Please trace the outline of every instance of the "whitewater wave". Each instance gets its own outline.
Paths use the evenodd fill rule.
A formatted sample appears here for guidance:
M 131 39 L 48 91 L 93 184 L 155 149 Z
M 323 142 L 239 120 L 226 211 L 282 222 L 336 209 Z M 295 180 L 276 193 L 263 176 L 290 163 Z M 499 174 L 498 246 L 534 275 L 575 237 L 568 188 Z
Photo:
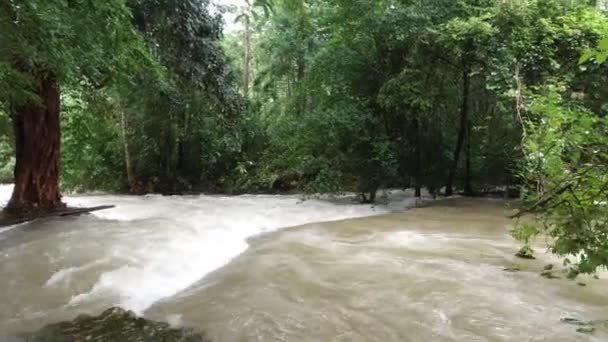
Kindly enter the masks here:
M 253 236 L 303 224 L 339 220 L 384 214 L 416 205 L 417 201 L 409 193 L 393 192 L 390 205 L 360 205 L 344 198 L 335 201 L 319 200 L 302 200 L 301 196 L 246 195 L 242 196 L 168 196 L 150 195 L 141 197 L 108 195 L 69 196 L 64 199 L 70 206 L 93 206 L 109 204 L 116 205 L 113 209 L 96 212 L 92 216 L 66 219 L 72 229 L 63 228 L 63 236 L 55 243 L 64 246 L 48 252 L 52 260 L 59 260 L 60 267 L 50 274 L 43 286 L 42 291 L 84 283 L 84 277 L 95 277 L 93 284 L 83 291 L 81 286 L 75 288 L 65 306 L 85 306 L 90 302 L 102 302 L 109 305 L 119 305 L 140 314 L 156 302 L 179 293 L 209 274 L 225 265 L 248 248 L 247 240 Z M 0 187 L 0 203 L 9 199 L 10 187 Z M 56 220 L 47 224 L 62 225 Z M 87 258 L 76 257 L 75 253 L 80 253 Z

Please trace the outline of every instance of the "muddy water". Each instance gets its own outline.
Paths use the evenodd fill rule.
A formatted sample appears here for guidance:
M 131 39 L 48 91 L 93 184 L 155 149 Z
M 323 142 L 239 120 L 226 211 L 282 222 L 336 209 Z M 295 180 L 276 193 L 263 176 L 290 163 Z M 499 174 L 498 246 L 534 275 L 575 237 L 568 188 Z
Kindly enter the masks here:
M 560 318 L 571 317 L 587 320 L 608 319 L 608 283 L 604 280 L 580 278 L 588 286 L 583 287 L 569 280 L 547 280 L 538 275 L 548 262 L 558 262 L 544 254 L 542 244 L 537 249 L 541 260 L 523 261 L 512 257 L 518 246 L 507 233 L 511 222 L 505 218 L 505 202 L 457 199 L 403 213 L 323 224 L 312 224 L 252 239 L 249 250 L 225 267 L 211 274 L 194 286 L 171 299 L 158 303 L 147 311 L 147 316 L 203 329 L 216 341 L 608 341 L 607 331 L 601 325 L 592 336 L 575 332 L 577 327 L 560 322 Z M 512 273 L 503 271 L 504 267 L 519 267 L 523 271 Z
M 302 201 L 296 196 L 239 196 L 137 197 L 101 195 L 68 198 L 68 203 L 85 205 L 116 204 L 118 208 L 84 217 L 41 221 L 0 231 L 0 340 L 21 331 L 34 330 L 51 322 L 73 318 L 79 313 L 98 313 L 110 306 L 119 305 L 148 317 L 205 331 L 217 341 L 608 341 L 608 332 L 601 325 L 593 335 L 577 334 L 576 327 L 559 322 L 563 316 L 585 320 L 608 319 L 608 281 L 582 278 L 585 288 L 565 279 L 546 280 L 537 275 L 550 260 L 539 244 L 540 261 L 521 261 L 512 256 L 518 246 L 507 233 L 511 222 L 505 218 L 505 201 L 451 199 L 428 207 L 403 211 L 415 201 L 399 196 L 389 206 L 360 206 L 344 201 Z M 520 267 L 522 272 L 503 272 L 504 267 Z M 343 220 L 331 223 L 313 222 Z
M 247 238 L 307 223 L 384 214 L 394 211 L 401 211 L 417 202 L 407 194 L 393 193 L 390 204 L 375 207 L 358 205 L 346 198 L 327 200 L 304 200 L 299 196 L 174 196 L 170 197 L 156 196 L 137 197 L 106 195 L 66 197 L 70 205 L 94 206 L 104 204 L 116 204 L 116 209 L 97 212 L 89 216 L 44 220 L 0 229 L 0 342 L 16 333 L 37 329 L 49 323 L 73 318 L 80 313 L 96 314 L 111 306 L 117 305 L 142 315 L 152 305 L 160 300 L 172 297 L 200 281 L 209 273 L 220 268 L 248 249 Z M 0 206 L 9 198 L 11 187 L 0 186 Z

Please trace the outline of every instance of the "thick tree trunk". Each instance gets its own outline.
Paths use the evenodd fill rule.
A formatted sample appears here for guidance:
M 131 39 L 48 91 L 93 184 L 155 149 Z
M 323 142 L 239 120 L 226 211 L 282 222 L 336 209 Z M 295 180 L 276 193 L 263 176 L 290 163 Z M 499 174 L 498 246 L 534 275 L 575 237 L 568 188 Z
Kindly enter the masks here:
M 462 102 L 460 116 L 460 126 L 457 140 L 457 144 L 454 152 L 454 156 L 450 170 L 446 187 L 446 196 L 450 196 L 453 195 L 453 185 L 457 170 L 460 157 L 466 134 L 468 118 L 468 114 L 470 83 L 470 67 L 463 67 L 462 78 L 463 85 Z
M 60 96 L 59 87 L 54 75 L 45 71 L 31 73 L 38 83 L 36 91 L 41 100 L 13 107 L 11 112 L 14 126 L 16 156 L 15 177 L 15 183 L 12 196 L 5 210 L 13 214 L 32 214 L 43 213 L 66 207 L 61 201 L 59 186 L 60 130 Z

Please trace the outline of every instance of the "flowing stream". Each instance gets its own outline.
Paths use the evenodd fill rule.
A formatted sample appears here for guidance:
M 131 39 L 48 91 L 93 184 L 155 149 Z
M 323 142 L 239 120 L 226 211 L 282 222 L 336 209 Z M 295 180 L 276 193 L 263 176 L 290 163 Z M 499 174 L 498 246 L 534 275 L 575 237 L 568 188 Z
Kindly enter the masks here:
M 559 321 L 567 316 L 583 320 L 608 320 L 608 288 L 605 274 L 598 280 L 587 276 L 573 282 L 563 279 L 546 280 L 538 275 L 546 263 L 559 261 L 545 254 L 542 245 L 537 246 L 539 261 L 517 260 L 513 255 L 519 245 L 507 233 L 512 222 L 506 218 L 506 201 L 453 199 L 435 202 L 428 207 L 406 210 L 417 202 L 402 194 L 393 194 L 389 205 L 363 206 L 344 199 L 330 201 L 305 200 L 297 196 L 148 196 L 140 197 L 105 195 L 72 196 L 65 199 L 72 205 L 116 204 L 116 208 L 85 216 L 44 220 L 0 229 L 0 342 L 20 332 L 35 330 L 49 323 L 73 318 L 80 313 L 97 313 L 116 304 L 146 317 L 204 331 L 215 341 L 608 341 L 608 330 L 601 323 L 591 335 L 576 333 L 576 326 Z M 11 188 L 0 188 L 0 198 L 6 202 Z M 504 267 L 519 267 L 520 272 L 505 272 Z

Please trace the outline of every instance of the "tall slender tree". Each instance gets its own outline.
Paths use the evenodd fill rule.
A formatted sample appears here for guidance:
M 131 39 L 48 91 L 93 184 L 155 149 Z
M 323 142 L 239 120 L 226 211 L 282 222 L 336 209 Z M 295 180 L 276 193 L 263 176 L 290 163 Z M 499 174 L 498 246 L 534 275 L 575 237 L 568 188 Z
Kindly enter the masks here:
M 261 17 L 257 10 L 260 9 L 263 11 L 265 17 L 267 18 L 272 10 L 273 6 L 272 0 L 243 0 L 245 4 L 241 7 L 240 12 L 236 18 L 235 21 L 243 24 L 243 75 L 243 85 L 242 94 L 247 98 L 249 97 L 251 88 L 252 71 L 251 64 L 253 59 L 252 50 L 252 42 L 254 31 L 253 26 Z
M 470 116 L 471 98 L 471 90 L 473 73 L 478 73 L 479 69 L 483 67 L 486 59 L 485 50 L 496 33 L 496 29 L 487 20 L 487 16 L 481 15 L 477 16 L 473 15 L 466 19 L 456 18 L 443 25 L 442 41 L 447 50 L 456 58 L 448 64 L 457 69 L 461 75 L 461 94 L 458 131 L 456 143 L 446 185 L 446 195 L 452 195 L 455 179 L 463 149 L 465 147 L 465 168 L 464 191 L 466 195 L 472 195 L 470 155 L 469 144 L 472 124 Z

